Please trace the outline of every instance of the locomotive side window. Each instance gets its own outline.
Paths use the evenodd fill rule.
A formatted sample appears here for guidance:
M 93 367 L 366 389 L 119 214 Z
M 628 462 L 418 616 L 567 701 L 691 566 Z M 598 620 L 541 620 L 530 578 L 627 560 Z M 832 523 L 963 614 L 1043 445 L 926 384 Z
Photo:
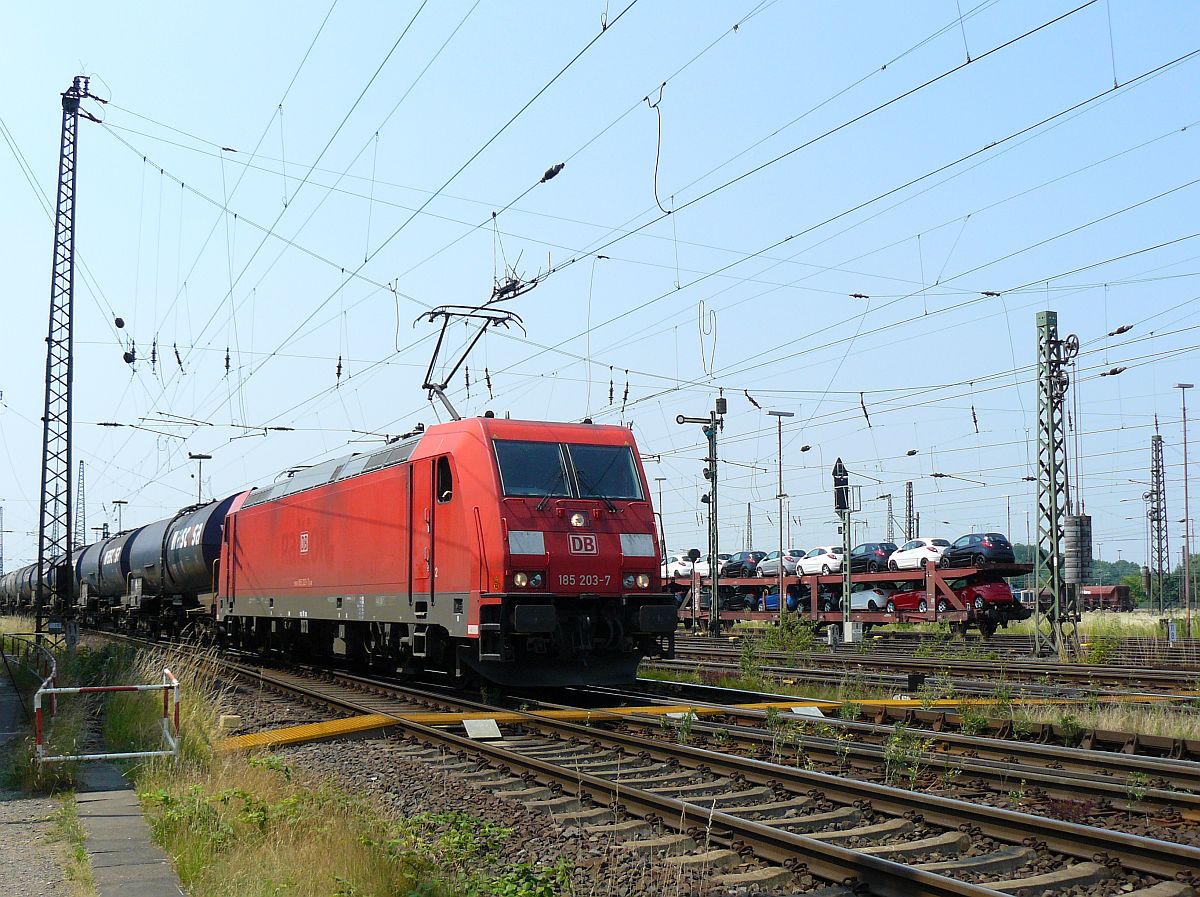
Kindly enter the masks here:
M 555 443 L 525 441 L 495 440 L 494 446 L 504 494 L 510 496 L 528 496 L 541 497 L 550 496 L 569 497 L 572 492 L 560 445 Z
M 439 503 L 448 503 L 453 497 L 453 479 L 449 461 L 445 455 L 437 459 L 436 470 L 436 483 L 437 499 Z
M 641 484 L 635 466 L 631 449 L 627 446 L 569 444 L 567 448 L 575 475 L 579 497 L 588 498 L 639 500 L 643 499 Z

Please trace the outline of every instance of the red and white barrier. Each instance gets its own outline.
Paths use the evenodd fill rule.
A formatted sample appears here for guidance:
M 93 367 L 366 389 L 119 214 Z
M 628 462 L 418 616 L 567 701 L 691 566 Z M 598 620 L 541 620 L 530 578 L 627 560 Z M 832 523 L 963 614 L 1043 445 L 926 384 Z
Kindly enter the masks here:
M 34 696 L 36 755 L 39 763 L 125 759 L 137 759 L 168 756 L 177 757 L 179 753 L 180 715 L 180 683 L 168 667 L 162 670 L 163 679 L 162 683 L 150 684 L 77 687 L 53 687 L 53 673 L 44 682 Z M 67 755 L 47 755 L 43 729 L 43 696 L 49 696 L 51 701 L 51 716 L 55 715 L 57 696 L 61 694 L 91 694 L 121 692 L 146 692 L 163 691 L 162 736 L 168 748 L 157 750 L 109 753 Z

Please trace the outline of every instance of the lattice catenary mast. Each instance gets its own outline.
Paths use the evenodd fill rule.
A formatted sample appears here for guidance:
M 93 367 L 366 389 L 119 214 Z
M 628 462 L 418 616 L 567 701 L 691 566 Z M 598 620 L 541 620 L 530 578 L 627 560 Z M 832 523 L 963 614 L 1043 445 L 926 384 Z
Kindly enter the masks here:
M 1039 609 L 1044 594 L 1049 600 L 1049 612 L 1043 617 L 1040 613 L 1035 628 L 1035 647 L 1040 651 L 1043 645 L 1052 648 L 1062 659 L 1078 650 L 1077 617 L 1074 590 L 1068 588 L 1063 575 L 1065 525 L 1069 504 L 1068 470 L 1064 418 L 1064 398 L 1070 381 L 1065 368 L 1078 352 L 1078 339 L 1073 335 L 1059 340 L 1056 311 L 1041 311 L 1036 314 L 1038 365 L 1038 427 L 1037 432 L 1038 462 L 1038 545 L 1035 573 Z
M 51 565 L 64 565 L 69 571 L 72 540 L 71 399 L 73 375 L 73 341 L 74 255 L 78 129 L 81 100 L 90 96 L 87 77 L 77 76 L 68 90 L 63 93 L 59 172 L 57 193 L 46 367 L 42 465 L 40 485 L 38 540 L 35 592 L 35 630 L 41 633 Z M 56 582 L 66 583 L 68 576 L 58 576 Z
M 1147 513 L 1149 519 L 1151 551 L 1150 565 L 1153 576 L 1152 585 L 1158 596 L 1158 608 L 1160 613 L 1164 611 L 1166 576 L 1170 566 L 1169 553 L 1165 479 L 1162 436 L 1158 432 L 1157 415 L 1155 421 L 1156 432 L 1151 438 L 1151 489 L 1146 495 L 1149 502 Z M 1153 607 L 1153 595 L 1151 595 L 1151 604 Z
M 907 481 L 905 484 L 905 542 L 918 538 L 918 534 L 915 527 L 914 520 L 913 481 Z
M 85 462 L 81 459 L 78 464 L 78 476 L 77 489 L 75 495 L 75 510 L 73 539 L 72 544 L 73 548 L 80 548 L 84 546 L 87 532 L 86 523 L 85 478 Z

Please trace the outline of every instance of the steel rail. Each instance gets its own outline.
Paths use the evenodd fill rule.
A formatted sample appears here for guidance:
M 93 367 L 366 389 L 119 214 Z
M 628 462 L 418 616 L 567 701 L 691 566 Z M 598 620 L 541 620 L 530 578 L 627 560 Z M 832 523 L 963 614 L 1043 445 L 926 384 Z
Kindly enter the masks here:
M 827 652 L 787 652 L 765 651 L 758 655 L 764 661 L 819 663 L 827 667 L 831 662 L 845 666 L 874 667 L 893 670 L 897 667 L 919 672 L 947 672 L 986 676 L 990 674 L 1044 676 L 1091 685 L 1098 679 L 1121 684 L 1144 682 L 1170 686 L 1180 686 L 1180 670 L 1149 670 L 1137 666 L 1071 664 L 1007 659 L 988 661 L 950 657 L 936 658 L 919 658 L 896 654 L 877 656 L 873 653 Z M 722 658 L 737 658 L 741 652 L 722 645 L 699 645 L 677 638 L 675 651 L 677 659 L 683 656 Z
M 422 741 L 485 756 L 505 770 L 523 770 L 542 781 L 555 784 L 565 792 L 594 800 L 596 792 L 607 798 L 607 803 L 633 808 L 640 815 L 683 833 L 707 831 L 714 840 L 751 850 L 757 857 L 840 884 L 858 880 L 880 897 L 1001 897 L 1001 892 L 837 846 L 801 835 L 727 814 L 701 804 L 660 795 L 543 760 L 487 742 L 477 741 L 440 729 L 404 720 L 403 716 L 384 713 L 396 719 L 398 728 Z M 257 679 L 357 712 L 374 712 L 354 701 L 331 697 L 316 689 L 283 680 L 274 680 L 260 669 Z M 534 714 L 526 714 L 531 725 L 546 722 Z M 596 732 L 585 727 L 577 727 L 583 733 Z
M 1063 854 L 1085 860 L 1116 859 L 1126 868 L 1166 878 L 1200 879 L 1200 848 L 1193 847 L 926 794 L 761 761 L 542 717 L 534 713 L 521 713 L 529 726 L 585 742 L 591 742 L 666 762 L 683 759 L 764 785 L 783 785 L 801 793 L 816 789 L 850 804 L 860 801 L 897 816 L 916 813 L 929 821 L 952 830 L 974 831 L 1009 843 L 1034 843 Z M 409 721 L 398 714 L 388 714 L 397 720 L 398 727 L 410 734 L 467 751 L 488 755 L 510 765 L 541 769 L 548 774 L 567 777 L 568 782 L 584 781 L 624 800 L 634 789 L 578 772 L 557 768 L 510 750 Z M 752 827 L 751 838 L 775 829 L 715 812 L 701 804 L 646 794 L 647 801 L 665 801 L 670 812 L 691 812 L 696 819 L 721 819 L 721 823 Z M 831 846 L 789 832 L 771 835 L 837 865 L 852 859 L 856 870 L 863 855 L 838 848 L 829 853 Z M 916 868 L 880 860 L 879 870 L 890 869 L 905 882 L 901 890 L 878 893 L 912 894 L 922 881 L 909 876 Z M 347 709 L 368 712 L 354 701 L 332 699 Z M 307 686 L 303 689 L 318 700 L 332 700 Z M 839 877 L 820 872 L 821 877 L 836 881 Z M 259 678 L 267 682 L 271 677 L 260 670 Z M 283 682 L 285 689 L 298 690 L 295 685 Z M 661 821 L 674 827 L 668 816 Z M 937 892 L 966 894 L 959 890 Z
M 1200 793 L 1200 764 L 1173 758 L 1102 751 L 981 735 L 969 735 L 930 729 L 911 729 L 924 740 L 938 745 L 937 751 L 943 756 L 970 752 L 984 755 L 981 759 L 1054 768 L 1070 767 L 1086 773 L 1093 771 L 1114 776 L 1138 773 L 1169 781 L 1172 787 Z M 802 718 L 796 722 L 837 728 L 870 738 L 886 739 L 896 731 L 895 725 L 827 717 L 819 720 Z M 692 702 L 692 706 L 721 709 L 728 718 L 764 721 L 768 718 L 767 712 L 760 709 L 730 706 L 705 699 Z M 672 703 L 682 703 L 678 698 L 667 698 L 649 693 L 611 689 L 615 700 Z M 796 706 L 804 705 L 803 698 L 791 698 Z M 771 699 L 788 700 L 788 696 L 769 695 Z
M 995 790 L 1008 790 L 1015 785 L 1035 787 L 1054 797 L 1077 800 L 1081 795 L 1094 796 L 1113 802 L 1124 802 L 1129 810 L 1140 809 L 1143 813 L 1171 809 L 1189 813 L 1192 821 L 1200 821 L 1200 795 L 1116 781 L 1109 777 L 1077 771 L 1066 772 L 1045 767 L 990 759 L 953 756 L 922 750 L 910 755 L 914 766 L 935 773 L 958 773 L 984 783 Z M 873 744 L 839 744 L 836 739 L 805 733 L 798 742 L 786 742 L 785 745 L 795 744 L 807 754 L 817 754 L 820 759 L 858 761 L 860 770 L 883 771 L 887 760 L 887 747 Z M 762 750 L 771 750 L 779 741 L 776 736 L 761 729 L 736 726 L 725 727 L 705 722 L 693 723 L 693 732 L 710 733 L 729 731 L 734 739 Z M 658 721 L 650 717 L 631 715 L 623 718 L 623 722 L 649 728 Z
M 534 716 L 531 722 L 544 729 L 552 729 L 583 740 L 598 742 L 665 761 L 684 757 L 712 768 L 720 768 L 761 784 L 782 784 L 802 792 L 815 788 L 848 801 L 863 800 L 875 807 L 899 815 L 915 811 L 934 823 L 955 830 L 967 825 L 984 834 L 1010 843 L 1032 838 L 1051 849 L 1077 858 L 1092 859 L 1098 854 L 1117 859 L 1128 868 L 1172 879 L 1181 870 L 1200 878 L 1200 848 L 1193 847 L 997 808 L 851 779 L 683 745 L 672 745 L 639 736 L 596 729 L 556 720 L 542 720 Z

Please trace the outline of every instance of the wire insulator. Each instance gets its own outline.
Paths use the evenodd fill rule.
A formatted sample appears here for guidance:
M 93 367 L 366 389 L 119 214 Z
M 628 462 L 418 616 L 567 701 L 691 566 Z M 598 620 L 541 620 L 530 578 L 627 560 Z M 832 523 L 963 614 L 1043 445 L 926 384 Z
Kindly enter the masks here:
M 560 162 L 553 165 L 544 173 L 539 183 L 545 183 L 557 176 L 565 167 L 565 163 Z

